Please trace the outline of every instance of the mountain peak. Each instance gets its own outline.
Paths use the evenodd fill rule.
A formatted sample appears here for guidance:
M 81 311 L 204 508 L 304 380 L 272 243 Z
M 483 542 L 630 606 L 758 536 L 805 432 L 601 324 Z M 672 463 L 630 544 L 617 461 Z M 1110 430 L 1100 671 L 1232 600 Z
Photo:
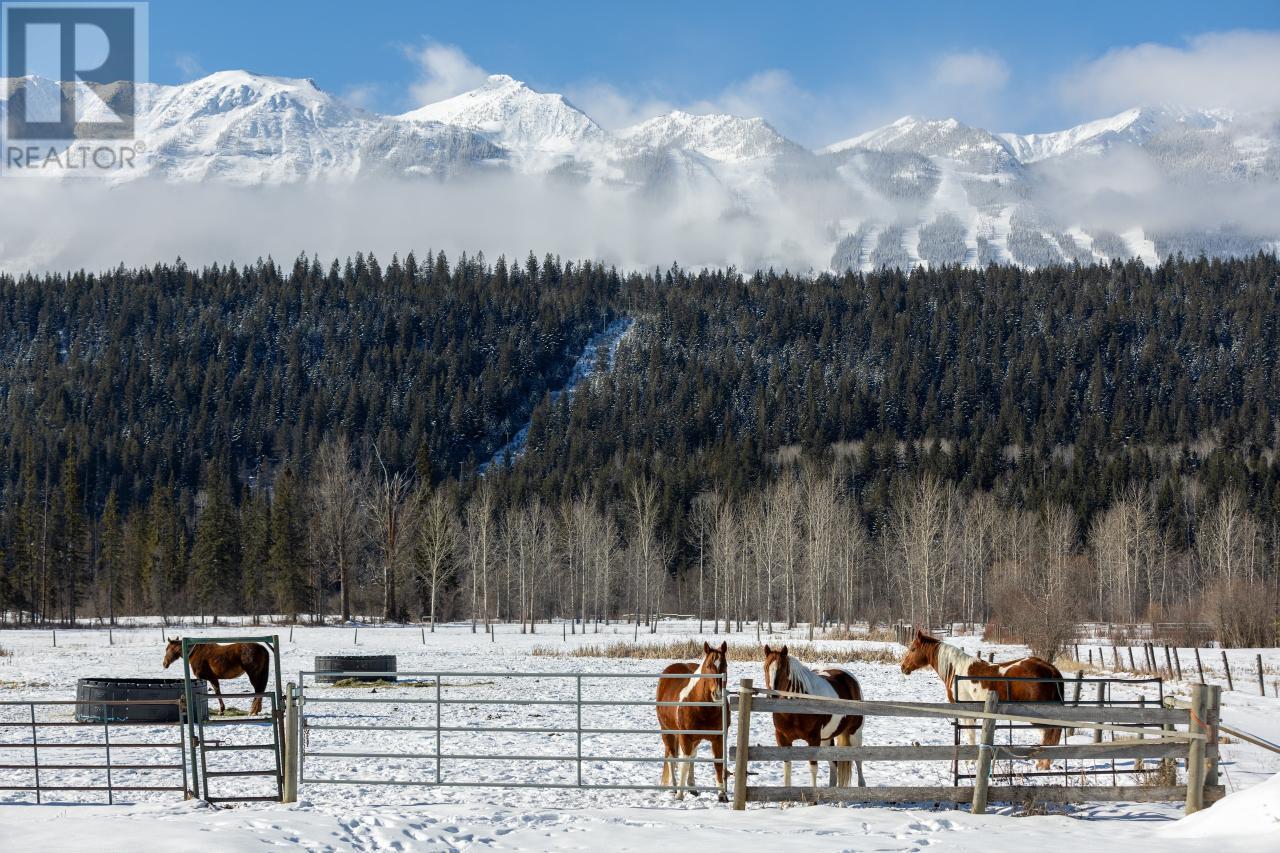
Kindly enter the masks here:
M 798 145 L 785 138 L 760 117 L 741 117 L 723 113 L 697 114 L 676 110 L 620 131 L 619 136 L 630 142 L 648 146 L 665 148 L 676 147 L 691 150 L 711 159 L 724 162 L 740 161 L 773 156 L 802 150 Z
M 477 131 L 496 143 L 517 152 L 570 153 L 577 144 L 605 137 L 604 131 L 590 118 L 558 94 L 539 92 L 507 75 L 491 75 L 482 86 L 398 116 L 400 120 L 441 122 Z

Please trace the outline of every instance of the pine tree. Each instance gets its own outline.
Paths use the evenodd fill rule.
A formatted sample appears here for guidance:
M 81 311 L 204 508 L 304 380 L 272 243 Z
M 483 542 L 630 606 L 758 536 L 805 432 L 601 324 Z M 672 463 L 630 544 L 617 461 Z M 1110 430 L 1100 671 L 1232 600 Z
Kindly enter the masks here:
M 219 614 L 237 612 L 240 606 L 240 533 L 236 513 L 231 501 L 227 482 L 218 464 L 210 464 L 205 485 L 205 505 L 198 518 L 192 560 L 192 578 L 196 604 L 202 613 L 210 613 L 216 622 Z
M 263 491 L 259 489 L 247 492 L 242 502 L 242 528 L 244 535 L 243 566 L 245 606 L 257 625 L 264 610 L 264 605 L 271 601 L 271 592 L 267 584 L 267 573 L 270 562 L 271 536 L 271 505 Z
M 99 556 L 99 583 L 104 594 L 109 624 L 116 625 L 116 617 L 124 602 L 125 585 L 123 575 L 124 554 L 122 525 L 118 510 L 115 491 L 109 493 L 100 523 L 101 529 L 101 546 Z
M 271 506 L 269 558 L 267 571 L 278 611 L 296 621 L 300 612 L 306 607 L 308 586 L 307 563 L 305 551 L 305 524 L 299 486 L 291 467 L 285 466 L 276 478 Z

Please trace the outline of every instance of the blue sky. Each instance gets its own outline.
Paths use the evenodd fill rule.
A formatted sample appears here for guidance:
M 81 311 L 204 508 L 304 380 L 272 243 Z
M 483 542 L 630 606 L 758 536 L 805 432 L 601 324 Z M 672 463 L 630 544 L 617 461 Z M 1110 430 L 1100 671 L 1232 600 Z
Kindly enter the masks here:
M 508 73 L 539 89 L 563 92 L 606 125 L 619 125 L 670 108 L 758 113 L 805 144 L 822 145 L 908 113 L 955 117 L 999 130 L 1048 131 L 1120 110 L 1135 100 L 1212 99 L 1218 91 L 1237 108 L 1268 97 L 1258 82 L 1238 79 L 1274 72 L 1268 56 L 1280 53 L 1280 2 L 864 3 L 543 3 L 279 2 L 155 0 L 151 5 L 152 79 L 178 83 L 217 69 L 242 68 L 268 74 L 311 77 L 322 87 L 375 110 L 398 113 L 472 84 L 484 73 Z

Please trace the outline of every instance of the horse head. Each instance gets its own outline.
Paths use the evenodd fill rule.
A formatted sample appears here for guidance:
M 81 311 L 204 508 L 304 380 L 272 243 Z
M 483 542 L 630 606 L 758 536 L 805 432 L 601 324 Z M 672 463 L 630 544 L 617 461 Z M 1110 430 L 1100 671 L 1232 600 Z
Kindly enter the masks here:
M 698 672 L 708 674 L 717 674 L 721 677 L 714 679 L 708 679 L 712 681 L 711 689 L 712 701 L 720 703 L 724 699 L 727 677 L 727 641 L 722 641 L 719 647 L 713 647 L 704 641 L 704 659 Z
M 182 642 L 180 638 L 170 638 L 167 644 L 165 654 L 163 661 L 163 667 L 167 669 L 173 662 L 182 656 Z
M 764 670 L 766 687 L 775 690 L 789 690 L 791 678 L 788 647 L 784 645 L 779 649 L 774 649 L 766 644 L 764 648 L 765 653 Z
M 904 675 L 909 675 L 917 669 L 931 665 L 938 641 L 934 638 L 924 633 L 920 628 L 916 627 L 911 643 L 907 647 L 900 663 L 901 670 Z

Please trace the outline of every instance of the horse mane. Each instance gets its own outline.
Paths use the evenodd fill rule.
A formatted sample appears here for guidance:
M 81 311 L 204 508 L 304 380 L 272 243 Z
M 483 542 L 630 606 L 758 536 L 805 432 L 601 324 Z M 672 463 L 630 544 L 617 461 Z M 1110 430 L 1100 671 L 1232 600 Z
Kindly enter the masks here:
M 952 690 L 956 673 L 963 667 L 968 672 L 968 666 L 978 659 L 968 654 L 958 647 L 938 641 L 938 649 L 936 659 L 936 668 L 945 685 Z
M 788 663 L 790 692 L 801 693 L 808 695 L 829 696 L 835 693 L 827 679 L 811 669 L 794 657 L 788 657 Z

